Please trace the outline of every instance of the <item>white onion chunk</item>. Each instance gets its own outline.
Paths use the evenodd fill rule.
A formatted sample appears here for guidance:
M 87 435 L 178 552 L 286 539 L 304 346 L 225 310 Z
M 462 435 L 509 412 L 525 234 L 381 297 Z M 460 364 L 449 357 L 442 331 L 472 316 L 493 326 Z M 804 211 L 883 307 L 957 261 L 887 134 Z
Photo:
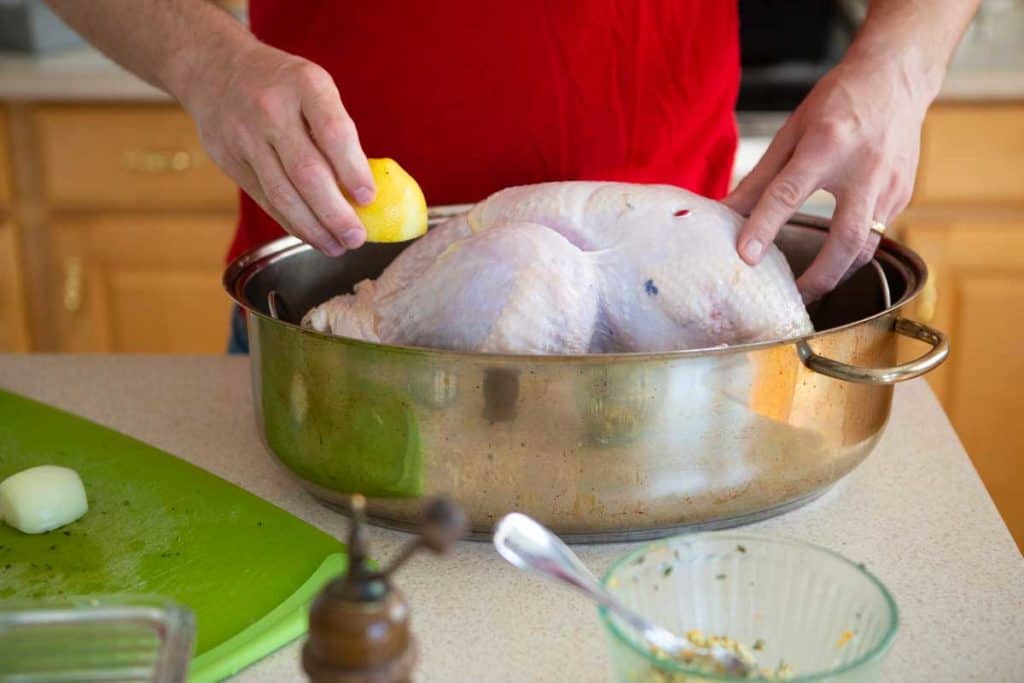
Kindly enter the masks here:
M 59 528 L 80 518 L 89 510 L 84 484 L 75 470 L 59 466 L 43 465 L 24 470 L 8 477 L 0 485 L 0 519 L 23 533 L 36 534 Z

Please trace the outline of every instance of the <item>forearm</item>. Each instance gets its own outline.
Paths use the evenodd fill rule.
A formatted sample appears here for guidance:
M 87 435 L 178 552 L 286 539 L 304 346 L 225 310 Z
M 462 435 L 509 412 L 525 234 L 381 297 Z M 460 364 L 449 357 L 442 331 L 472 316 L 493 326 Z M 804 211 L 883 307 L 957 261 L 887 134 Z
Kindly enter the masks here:
M 256 42 L 247 29 L 229 14 L 206 0 L 45 0 L 55 13 L 97 48 L 131 72 L 182 101 L 186 100 L 188 88 L 211 65 L 241 53 L 248 45 Z
M 865 21 L 847 53 L 847 60 L 894 69 L 901 85 L 919 102 L 925 107 L 937 96 L 948 65 L 956 48 L 981 0 L 871 0 Z

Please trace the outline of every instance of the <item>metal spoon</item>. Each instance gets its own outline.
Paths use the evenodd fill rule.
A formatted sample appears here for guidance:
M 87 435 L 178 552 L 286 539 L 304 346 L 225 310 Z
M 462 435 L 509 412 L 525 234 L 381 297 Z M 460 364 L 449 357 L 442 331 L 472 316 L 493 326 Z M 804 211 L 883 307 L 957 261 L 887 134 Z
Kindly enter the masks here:
M 540 574 L 570 585 L 614 613 L 639 632 L 647 643 L 672 656 L 687 653 L 712 659 L 732 675 L 745 676 L 751 671 L 749 665 L 734 653 L 720 646 L 708 648 L 697 646 L 689 640 L 650 622 L 624 605 L 606 591 L 572 551 L 553 533 L 527 515 L 512 513 L 501 519 L 496 528 L 493 539 L 494 546 L 502 557 L 518 568 Z

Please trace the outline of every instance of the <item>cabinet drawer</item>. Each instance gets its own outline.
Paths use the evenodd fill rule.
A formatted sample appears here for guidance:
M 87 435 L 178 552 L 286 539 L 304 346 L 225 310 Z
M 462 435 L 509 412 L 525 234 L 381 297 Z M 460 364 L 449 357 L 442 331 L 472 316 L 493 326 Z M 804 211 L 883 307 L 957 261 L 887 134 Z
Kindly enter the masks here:
M 941 104 L 934 107 L 927 116 L 922 137 L 921 161 L 914 203 L 962 201 L 1024 201 L 1024 174 L 1019 172 L 1020 160 L 1024 155 L 1024 104 L 986 105 L 982 106 Z
M 35 114 L 48 198 L 56 208 L 180 209 L 185 210 L 230 209 L 236 202 L 236 187 L 216 166 L 203 150 L 193 123 L 183 111 L 173 106 L 111 105 L 58 106 L 41 106 Z

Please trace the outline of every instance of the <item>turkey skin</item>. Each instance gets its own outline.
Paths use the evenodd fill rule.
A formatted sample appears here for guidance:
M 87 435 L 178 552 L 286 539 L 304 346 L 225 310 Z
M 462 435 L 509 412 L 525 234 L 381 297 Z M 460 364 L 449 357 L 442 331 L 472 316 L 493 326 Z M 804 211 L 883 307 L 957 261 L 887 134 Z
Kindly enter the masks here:
M 352 293 L 334 297 L 307 312 L 301 324 L 321 332 L 383 343 L 479 352 L 519 354 L 563 354 L 670 351 L 795 338 L 814 332 L 786 258 L 773 244 L 755 268 L 740 260 L 735 245 L 744 219 L 724 205 L 673 186 L 575 181 L 512 187 L 494 194 L 465 213 L 435 228 L 404 250 L 377 279 L 359 282 Z

